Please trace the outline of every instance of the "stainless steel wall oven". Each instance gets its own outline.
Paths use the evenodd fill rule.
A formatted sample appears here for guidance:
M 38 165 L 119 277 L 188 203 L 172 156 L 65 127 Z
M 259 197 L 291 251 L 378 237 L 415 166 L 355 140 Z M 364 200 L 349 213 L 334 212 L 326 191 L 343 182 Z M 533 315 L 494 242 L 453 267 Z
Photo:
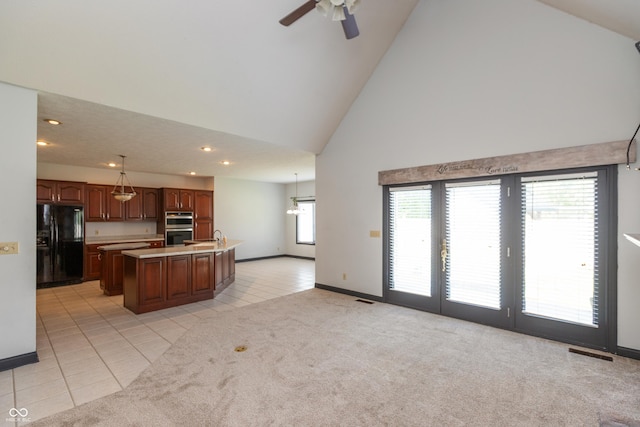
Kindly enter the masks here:
M 174 246 L 183 245 L 185 240 L 189 240 L 193 239 L 193 230 L 194 226 L 193 221 L 193 212 L 165 212 L 165 246 Z

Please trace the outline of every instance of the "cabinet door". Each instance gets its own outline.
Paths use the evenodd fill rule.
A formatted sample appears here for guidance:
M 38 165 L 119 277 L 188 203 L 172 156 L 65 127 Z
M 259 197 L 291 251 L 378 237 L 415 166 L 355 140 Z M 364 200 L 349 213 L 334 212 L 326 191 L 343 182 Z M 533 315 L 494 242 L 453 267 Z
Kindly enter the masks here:
M 58 182 L 57 185 L 58 202 L 72 204 L 72 203 L 83 204 L 84 202 L 84 184 L 76 182 Z
M 107 210 L 106 217 L 107 221 L 125 221 L 125 204 L 130 202 L 123 202 L 119 201 L 112 196 L 110 187 L 106 187 L 106 204 Z
M 167 299 L 182 298 L 186 297 L 190 295 L 191 271 L 191 255 L 182 255 L 180 256 L 173 256 L 167 257 Z
M 106 193 L 106 187 L 101 185 L 86 185 L 86 192 L 85 221 L 89 222 L 96 221 L 102 221 L 106 220 L 106 209 L 105 205 Z
M 126 220 L 144 220 L 144 189 L 138 188 L 136 189 L 137 195 L 130 200 L 125 203 L 125 208 Z
M 180 209 L 180 190 L 176 189 L 169 189 L 165 188 L 163 191 L 163 206 L 165 210 L 171 211 L 175 211 Z
M 213 221 L 205 219 L 206 220 L 194 220 L 194 239 L 199 240 L 205 240 L 213 238 Z
M 36 193 L 37 197 L 37 201 L 43 203 L 52 203 L 56 201 L 56 184 L 54 181 L 42 180 L 37 180 Z
M 156 220 L 158 217 L 158 190 L 156 189 L 145 188 L 143 191 L 143 219 L 148 220 Z
M 96 248 L 101 245 L 94 244 L 92 245 L 85 245 L 85 268 L 83 276 L 85 281 L 96 280 L 100 278 L 101 274 L 101 258 L 100 251 Z
M 195 192 L 192 190 L 180 190 L 180 210 L 187 211 L 193 211 L 195 205 L 194 200 L 195 202 Z
M 139 259 L 139 264 L 138 277 L 139 307 L 146 304 L 161 303 L 166 301 L 166 258 L 160 256 L 159 258 Z
M 197 220 L 207 220 L 205 219 L 213 220 L 213 192 L 209 191 L 195 191 L 195 199 L 194 218 Z
M 211 292 L 215 289 L 214 282 L 214 253 L 204 253 L 202 254 L 194 254 L 192 257 L 192 268 L 191 291 L 193 295 Z
M 215 252 L 214 268 L 215 278 L 215 287 L 216 289 L 223 284 L 223 270 L 222 266 L 223 258 L 222 252 Z
M 223 254 L 222 262 L 222 277 L 223 281 L 227 281 L 228 278 L 229 280 L 230 274 L 229 261 L 230 257 L 229 255 L 229 251 L 225 251 L 221 253 Z

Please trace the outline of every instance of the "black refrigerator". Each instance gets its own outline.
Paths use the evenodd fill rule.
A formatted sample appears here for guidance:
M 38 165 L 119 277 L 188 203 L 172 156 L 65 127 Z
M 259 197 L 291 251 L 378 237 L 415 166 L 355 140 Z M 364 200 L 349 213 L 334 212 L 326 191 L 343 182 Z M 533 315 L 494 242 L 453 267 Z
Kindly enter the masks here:
M 82 282 L 83 270 L 84 219 L 82 206 L 71 206 L 47 204 L 37 204 L 37 273 L 36 288 L 42 288 L 66 285 Z

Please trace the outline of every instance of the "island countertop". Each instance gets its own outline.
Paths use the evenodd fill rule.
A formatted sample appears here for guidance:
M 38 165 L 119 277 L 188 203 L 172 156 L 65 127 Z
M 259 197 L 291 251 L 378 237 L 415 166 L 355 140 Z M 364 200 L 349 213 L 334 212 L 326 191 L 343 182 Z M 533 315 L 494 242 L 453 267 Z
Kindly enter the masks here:
M 234 248 L 243 242 L 240 240 L 229 240 L 226 245 L 211 243 L 200 243 L 183 246 L 172 246 L 159 248 L 155 248 L 131 250 L 123 250 L 121 254 L 128 256 L 141 259 L 145 258 L 164 257 L 183 255 L 206 252 L 223 252 Z

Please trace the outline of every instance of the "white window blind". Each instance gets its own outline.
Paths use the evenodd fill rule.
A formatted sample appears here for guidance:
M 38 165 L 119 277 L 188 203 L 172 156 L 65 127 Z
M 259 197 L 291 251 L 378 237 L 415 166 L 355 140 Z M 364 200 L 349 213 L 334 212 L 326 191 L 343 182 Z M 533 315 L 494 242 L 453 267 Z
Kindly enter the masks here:
M 447 253 L 445 268 L 446 272 L 446 298 L 450 301 L 476 305 L 499 310 L 501 303 L 501 192 L 500 180 L 449 183 L 445 185 L 446 193 L 445 202 L 446 216 L 445 225 Z
M 419 187 L 391 188 L 389 196 L 389 222 L 390 226 L 389 247 L 389 289 L 425 296 L 431 296 L 431 249 L 432 193 L 431 186 L 421 186 Z
M 523 313 L 557 319 L 592 326 L 598 326 L 598 270 L 597 255 L 598 241 L 597 172 L 586 174 L 573 174 L 526 178 L 522 179 L 523 276 Z

